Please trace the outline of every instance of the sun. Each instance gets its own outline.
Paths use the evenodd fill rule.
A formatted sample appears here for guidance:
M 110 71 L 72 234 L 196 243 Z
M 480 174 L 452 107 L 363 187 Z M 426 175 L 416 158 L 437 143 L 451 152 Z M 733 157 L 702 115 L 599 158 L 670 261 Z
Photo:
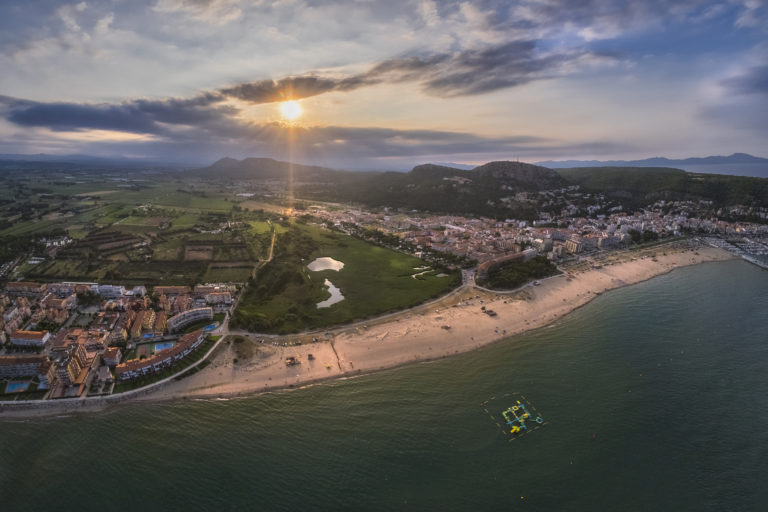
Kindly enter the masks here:
M 300 117 L 302 113 L 302 109 L 298 102 L 291 100 L 289 101 L 285 101 L 280 104 L 280 111 L 283 118 L 287 120 L 292 121 Z

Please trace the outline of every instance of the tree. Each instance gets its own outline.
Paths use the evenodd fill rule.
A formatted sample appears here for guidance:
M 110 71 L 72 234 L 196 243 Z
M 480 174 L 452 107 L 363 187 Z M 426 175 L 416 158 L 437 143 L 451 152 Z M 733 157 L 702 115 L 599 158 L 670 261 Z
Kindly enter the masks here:
M 648 242 L 658 240 L 659 236 L 656 232 L 648 230 L 645 230 L 642 235 L 642 239 L 644 242 Z

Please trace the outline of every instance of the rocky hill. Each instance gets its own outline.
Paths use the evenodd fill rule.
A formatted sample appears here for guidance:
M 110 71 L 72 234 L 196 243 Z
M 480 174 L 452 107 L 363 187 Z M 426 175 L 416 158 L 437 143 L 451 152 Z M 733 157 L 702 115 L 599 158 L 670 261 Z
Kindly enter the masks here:
M 441 165 L 427 164 L 416 166 L 408 173 L 341 171 L 321 167 L 287 163 L 267 158 L 249 158 L 242 160 L 223 158 L 209 167 L 193 171 L 198 175 L 214 175 L 221 178 L 294 181 L 296 197 L 312 200 L 322 200 L 361 204 L 371 207 L 390 207 L 450 213 L 475 214 L 503 217 L 507 216 L 532 217 L 535 213 L 530 204 L 515 198 L 518 193 L 560 188 L 569 185 L 565 179 L 548 168 L 519 162 L 492 162 L 470 170 L 459 169 Z
M 219 160 L 210 166 L 192 172 L 199 175 L 210 175 L 215 173 L 216 175 L 234 179 L 288 179 L 291 175 L 296 179 L 306 180 L 319 179 L 323 180 L 345 171 L 339 171 L 324 167 L 294 164 L 269 158 L 248 158 L 241 160 L 226 157 Z

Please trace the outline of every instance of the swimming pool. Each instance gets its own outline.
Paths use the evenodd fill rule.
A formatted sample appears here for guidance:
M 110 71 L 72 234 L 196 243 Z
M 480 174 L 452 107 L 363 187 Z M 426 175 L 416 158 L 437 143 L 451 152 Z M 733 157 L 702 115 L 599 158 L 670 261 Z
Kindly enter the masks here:
M 218 326 L 217 322 L 212 324 L 210 324 L 204 327 L 203 330 L 207 332 L 216 329 Z
M 157 343 L 154 345 L 155 351 L 155 352 L 159 352 L 161 350 L 167 349 L 172 347 L 176 343 L 172 342 L 165 342 L 161 343 Z
M 151 338 L 155 336 L 154 333 L 148 333 L 141 336 L 144 338 Z
M 30 383 L 29 381 L 25 381 L 21 382 L 17 381 L 8 382 L 6 388 L 6 393 L 25 391 L 28 387 Z

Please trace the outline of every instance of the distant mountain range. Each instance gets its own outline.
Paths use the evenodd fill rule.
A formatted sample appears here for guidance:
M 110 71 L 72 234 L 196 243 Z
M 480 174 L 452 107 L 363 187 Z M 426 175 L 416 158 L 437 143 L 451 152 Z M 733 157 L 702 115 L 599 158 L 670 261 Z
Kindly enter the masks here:
M 670 167 L 699 172 L 768 177 L 768 158 L 757 157 L 744 153 L 735 153 L 729 156 L 715 156 L 674 159 L 656 157 L 639 160 L 549 160 L 533 164 L 552 169 L 582 167 Z M 173 168 L 178 169 L 199 167 L 195 162 L 169 158 L 165 159 L 118 156 L 96 156 L 80 154 L 58 155 L 40 153 L 38 154 L 0 154 L 0 168 L 21 170 L 39 168 L 53 169 L 51 168 L 74 169 L 79 167 L 92 168 Z M 223 158 L 208 167 L 231 172 L 242 172 L 245 178 L 248 174 L 247 168 L 258 169 L 263 173 L 275 172 L 280 173 L 278 166 L 272 171 L 266 171 L 271 162 L 278 162 L 270 158 L 248 158 L 241 160 Z M 339 170 L 321 166 L 294 164 L 293 168 L 300 173 L 337 172 Z M 436 162 L 427 164 L 459 170 L 473 170 L 477 166 L 457 163 Z M 365 170 L 365 172 L 385 172 L 384 170 L 376 171 Z M 364 171 L 360 169 L 351 172 Z
M 485 215 L 489 217 L 531 219 L 537 218 L 536 192 L 578 185 L 584 193 L 600 193 L 629 208 L 641 207 L 660 199 L 708 199 L 718 206 L 737 204 L 768 206 L 768 179 L 734 175 L 725 171 L 739 165 L 768 168 L 768 160 L 741 153 L 725 157 L 692 158 L 681 160 L 654 158 L 637 161 L 587 161 L 543 162 L 559 169 L 515 161 L 494 161 L 469 169 L 431 163 L 418 165 L 408 172 L 380 171 L 351 171 L 279 161 L 271 158 L 221 159 L 207 167 L 182 170 L 187 176 L 220 181 L 281 181 L 292 189 L 295 197 L 305 201 L 327 201 L 360 204 L 375 208 L 387 207 L 436 212 Z M 31 155 L 0 155 L 0 169 L 24 171 L 53 169 L 66 171 L 131 168 L 141 168 L 137 161 L 72 155 L 64 162 L 51 155 L 36 155 L 38 162 L 28 160 Z M 144 164 L 144 168 L 174 170 L 170 166 Z M 688 171 L 670 167 L 689 167 Z
M 96 167 L 109 168 L 154 168 L 158 167 L 169 168 L 182 168 L 190 165 L 169 159 L 168 160 L 126 157 L 122 156 L 106 157 L 77 154 L 65 155 L 55 155 L 40 153 L 38 154 L 0 154 L 0 168 L 23 169 L 38 167 L 51 168 L 55 167 L 68 168 L 85 167 L 92 168 Z
M 506 161 L 490 162 L 468 170 L 434 164 L 417 165 L 408 173 L 369 171 L 343 171 L 317 166 L 311 166 L 280 161 L 269 158 L 248 158 L 241 160 L 223 158 L 210 166 L 192 171 L 199 175 L 209 175 L 214 173 L 218 176 L 236 179 L 292 179 L 296 181 L 347 181 L 351 177 L 356 182 L 369 179 L 392 186 L 405 185 L 412 188 L 415 183 L 452 181 L 465 184 L 469 182 L 479 185 L 524 190 L 536 190 L 556 188 L 567 185 L 564 179 L 556 172 L 548 168 L 527 163 Z
M 212 173 L 234 179 L 277 179 L 284 180 L 290 177 L 298 181 L 328 179 L 339 175 L 339 173 L 347 174 L 355 171 L 342 171 L 320 166 L 312 166 L 281 161 L 270 158 L 260 158 L 254 157 L 241 160 L 225 157 L 209 166 L 191 171 L 195 174 L 206 176 Z
M 682 159 L 670 159 L 663 157 L 655 157 L 639 160 L 609 160 L 605 161 L 597 160 L 576 160 L 554 161 L 545 161 L 537 162 L 537 165 L 553 168 L 559 168 L 611 166 L 612 167 L 681 167 L 705 165 L 756 164 L 768 165 L 768 158 L 757 157 L 744 153 L 734 153 L 729 156 L 718 156 L 698 157 Z

